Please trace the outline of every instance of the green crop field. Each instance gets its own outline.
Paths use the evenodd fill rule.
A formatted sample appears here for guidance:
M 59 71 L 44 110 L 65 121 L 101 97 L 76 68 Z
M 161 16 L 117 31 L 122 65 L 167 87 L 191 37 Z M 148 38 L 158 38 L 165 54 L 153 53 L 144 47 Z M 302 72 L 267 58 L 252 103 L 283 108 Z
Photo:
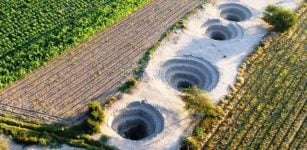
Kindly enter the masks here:
M 53 0 L 22 0 L 20 1 L 4 0 L 0 2 L 0 78 L 0 89 L 23 77 L 35 69 L 44 64 L 49 60 L 63 53 L 66 49 L 70 48 L 88 38 L 97 32 L 102 30 L 118 21 L 149 2 L 151 0 L 80 0 L 76 1 L 68 0 L 61 1 Z

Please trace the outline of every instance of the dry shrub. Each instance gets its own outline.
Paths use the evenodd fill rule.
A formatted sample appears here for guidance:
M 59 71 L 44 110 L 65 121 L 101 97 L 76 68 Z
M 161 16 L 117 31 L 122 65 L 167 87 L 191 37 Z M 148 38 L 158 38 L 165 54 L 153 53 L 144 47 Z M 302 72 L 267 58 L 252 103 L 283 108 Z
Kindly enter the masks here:
M 9 150 L 9 147 L 8 140 L 2 137 L 0 137 L 0 150 Z

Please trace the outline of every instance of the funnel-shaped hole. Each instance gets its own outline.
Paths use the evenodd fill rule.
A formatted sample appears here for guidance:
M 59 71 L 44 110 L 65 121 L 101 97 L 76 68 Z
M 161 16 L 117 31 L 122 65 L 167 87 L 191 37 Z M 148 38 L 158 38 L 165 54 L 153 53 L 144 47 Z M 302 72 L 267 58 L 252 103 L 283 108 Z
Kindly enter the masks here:
M 112 129 L 118 133 L 121 137 L 131 140 L 142 140 L 147 139 L 156 135 L 162 131 L 163 130 L 164 122 L 163 118 L 159 111 L 156 108 L 149 104 L 142 102 L 132 102 L 134 103 L 130 103 L 126 109 L 118 115 L 116 116 L 112 122 Z
M 241 4 L 237 3 L 225 3 L 227 4 L 222 4 L 219 8 L 221 11 L 220 16 L 225 19 L 231 21 L 233 21 L 238 22 L 247 20 L 251 18 L 252 14 L 251 10 L 247 7 Z
M 139 120 L 138 119 L 134 120 L 128 120 L 126 123 L 122 124 L 118 127 L 118 132 L 122 137 L 133 140 L 140 140 L 148 136 L 147 126 L 145 122 L 143 120 Z
M 228 14 L 228 16 L 227 14 L 225 18 L 228 20 L 238 22 L 242 20 L 237 16 L 235 15 Z
M 193 87 L 193 84 L 187 81 L 180 81 L 179 83 L 178 81 L 177 88 L 178 89 L 180 90 L 189 88 Z
M 207 37 L 208 37 L 215 40 L 221 41 L 225 40 L 229 40 L 233 38 L 235 37 L 233 36 L 235 36 L 231 30 L 233 29 L 228 26 L 220 24 L 214 24 L 207 27 L 209 28 L 206 29 L 206 33 Z
M 206 22 L 203 26 L 205 29 L 205 36 L 211 39 L 219 41 L 226 41 L 235 39 L 239 39 L 243 37 L 244 33 L 244 32 L 242 28 L 239 24 L 232 22 L 227 22 L 216 19 L 212 19 L 207 21 Z M 231 14 L 228 14 L 228 16 L 226 16 L 232 20 L 236 20 L 240 19 L 238 17 Z
M 162 72 L 161 72 L 163 77 L 164 75 L 164 80 L 172 87 L 177 90 L 180 91 L 183 89 L 188 88 L 195 86 L 196 86 L 201 89 L 203 89 L 209 91 L 213 89 L 216 85 L 218 81 L 219 75 L 215 67 L 208 62 L 200 58 L 192 56 L 188 56 L 186 57 L 172 59 L 168 61 L 163 65 Z

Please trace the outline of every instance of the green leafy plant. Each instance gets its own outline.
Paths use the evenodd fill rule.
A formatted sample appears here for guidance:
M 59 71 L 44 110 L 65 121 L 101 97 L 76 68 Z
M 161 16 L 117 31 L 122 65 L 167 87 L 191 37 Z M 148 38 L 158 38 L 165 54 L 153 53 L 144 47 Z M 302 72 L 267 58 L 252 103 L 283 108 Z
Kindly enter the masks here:
M 295 13 L 290 10 L 286 9 L 282 7 L 273 5 L 269 5 L 265 10 L 263 19 L 268 23 L 273 26 L 276 31 L 283 32 L 287 30 L 291 27 L 297 22 L 297 18 Z
M 130 91 L 132 87 L 133 88 L 137 83 L 137 80 L 135 78 L 131 78 L 126 82 L 120 87 L 119 86 L 119 91 L 126 93 Z
M 194 134 L 197 138 L 201 138 L 202 137 L 204 133 L 204 129 L 200 127 L 196 127 L 194 130 Z
M 51 0 L 45 1 L 35 0 L 19 1 L 13 0 L 6 2 L 5 6 L 1 6 L 0 13 L 0 22 L 1 26 L 0 31 L 0 88 L 5 87 L 17 80 L 21 79 L 39 67 L 46 64 L 50 60 L 60 55 L 69 49 L 87 39 L 97 32 L 101 31 L 132 13 L 150 2 L 150 0 L 94 0 L 90 1 L 86 0 L 70 1 L 65 1 Z

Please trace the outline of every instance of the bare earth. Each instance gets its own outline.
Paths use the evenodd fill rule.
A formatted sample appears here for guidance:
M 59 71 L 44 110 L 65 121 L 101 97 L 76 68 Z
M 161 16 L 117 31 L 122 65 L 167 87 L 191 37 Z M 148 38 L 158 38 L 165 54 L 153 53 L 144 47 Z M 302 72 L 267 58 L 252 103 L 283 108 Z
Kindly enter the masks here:
M 88 41 L 71 50 L 59 58 L 51 62 L 26 78 L 5 89 L 0 91 L 0 112 L 11 112 L 49 121 L 58 121 L 75 116 L 85 111 L 87 103 L 91 100 L 98 99 L 104 102 L 108 96 L 114 93 L 119 85 L 127 79 L 132 73 L 133 68 L 135 68 L 138 61 L 149 47 L 159 40 L 161 34 L 166 31 L 168 27 L 176 22 L 187 12 L 201 3 L 201 0 L 154 0 L 152 3 L 125 19 L 119 23 L 100 33 Z

